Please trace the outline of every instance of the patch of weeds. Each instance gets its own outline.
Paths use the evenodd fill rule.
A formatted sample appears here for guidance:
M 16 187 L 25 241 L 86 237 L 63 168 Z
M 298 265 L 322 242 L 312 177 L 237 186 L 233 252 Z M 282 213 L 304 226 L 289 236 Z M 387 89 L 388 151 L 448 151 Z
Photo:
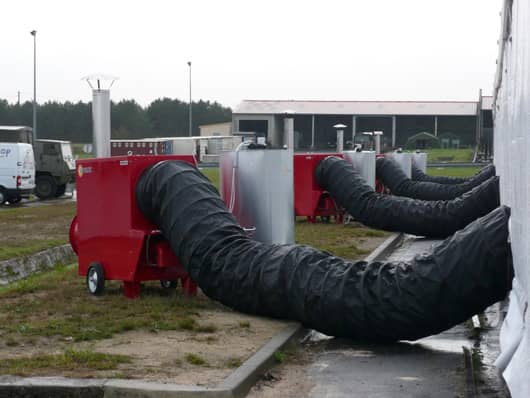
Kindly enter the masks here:
M 12 277 L 17 275 L 17 274 L 11 266 L 7 266 L 5 269 L 5 272 L 8 277 Z
M 199 325 L 195 327 L 195 331 L 202 333 L 213 333 L 217 331 L 218 329 L 216 325 L 209 323 L 211 324 Z
M 35 274 L 33 274 L 28 277 L 1 287 L 0 288 L 0 298 L 6 297 L 13 297 L 22 296 L 27 294 L 36 292 L 38 290 L 52 290 L 57 288 L 56 284 L 67 279 L 68 273 L 73 270 L 73 266 L 66 266 L 60 263 L 55 266 L 53 270 Z
M 196 323 L 195 319 L 187 317 L 185 318 L 179 319 L 177 322 L 178 327 L 181 329 L 186 330 L 194 330 L 196 327 Z
M 12 337 L 8 337 L 5 342 L 6 346 L 10 347 L 14 347 L 19 345 L 19 342 Z
M 8 358 L 0 362 L 0 373 L 7 374 L 26 376 L 33 372 L 38 371 L 52 372 L 82 369 L 89 370 L 112 370 L 117 368 L 119 364 L 129 363 L 133 360 L 129 356 L 121 355 L 116 355 L 100 353 L 88 350 L 78 351 L 71 349 L 67 349 L 64 353 L 52 355 L 36 355 L 28 357 L 16 358 Z
M 342 258 L 353 260 L 361 258 L 369 252 L 357 246 L 368 238 L 386 236 L 386 232 L 371 229 L 354 222 L 347 225 L 337 224 L 311 224 L 303 220 L 297 220 L 295 227 L 295 239 L 297 243 L 308 245 L 327 252 Z
M 130 379 L 134 378 L 132 376 L 122 372 L 113 372 L 110 377 L 110 378 L 117 379 Z
M 0 260 L 19 257 L 32 254 L 42 250 L 68 242 L 68 229 L 73 216 L 76 210 L 76 204 L 74 202 L 66 204 L 59 204 L 51 206 L 42 206 L 26 208 L 18 208 L 2 209 L 0 216 L 0 230 L 5 231 L 9 231 L 9 233 L 0 235 Z M 34 227 L 38 225 L 38 229 Z
M 198 342 L 203 342 L 209 344 L 211 344 L 218 341 L 219 340 L 218 337 L 214 336 L 206 336 L 202 337 L 194 336 L 190 338 Z
M 21 246 L 11 247 L 0 247 L 0 261 L 15 258 L 26 256 L 57 246 L 67 243 L 67 239 L 52 239 L 48 240 L 31 240 L 20 242 Z
M 226 361 L 226 366 L 230 368 L 237 368 L 241 365 L 243 361 L 240 358 L 234 357 L 230 358 Z
M 286 353 L 280 350 L 279 350 L 275 352 L 273 356 L 276 363 L 281 363 L 285 362 L 286 358 Z
M 251 326 L 249 321 L 240 321 L 239 323 L 239 327 L 242 328 L 246 329 L 250 329 L 250 325 Z
M 180 358 L 176 358 L 173 362 L 173 364 L 177 366 L 181 366 L 182 364 L 182 360 Z
M 193 365 L 202 366 L 207 364 L 206 360 L 200 356 L 196 354 L 190 353 L 188 353 L 185 358 L 187 362 Z
M 11 336 L 22 343 L 30 338 L 41 337 L 57 337 L 75 342 L 105 339 L 117 334 L 140 329 L 156 332 L 164 330 L 194 330 L 198 327 L 200 332 L 212 333 L 216 330 L 215 325 L 198 325 L 195 316 L 199 314 L 201 309 L 222 308 L 201 294 L 192 298 L 184 297 L 178 293 L 171 296 L 160 296 L 159 291 L 153 288 L 151 293 L 143 294 L 138 300 L 128 300 L 123 295 L 123 290 L 120 282 L 108 281 L 104 294 L 98 297 L 92 296 L 86 292 L 84 278 L 77 276 L 77 266 L 58 265 L 55 269 L 34 275 L 24 280 L 0 287 L 0 333 L 4 340 Z M 18 336 L 24 336 L 24 341 L 20 340 Z

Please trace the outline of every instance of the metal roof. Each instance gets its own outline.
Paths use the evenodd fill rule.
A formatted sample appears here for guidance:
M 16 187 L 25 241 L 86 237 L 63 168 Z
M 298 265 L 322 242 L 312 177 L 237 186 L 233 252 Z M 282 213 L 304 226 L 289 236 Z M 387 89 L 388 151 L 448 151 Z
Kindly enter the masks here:
M 37 142 L 48 143 L 54 143 L 67 144 L 71 144 L 71 142 L 69 141 L 64 140 L 48 139 L 37 139 Z
M 3 131 L 14 131 L 27 130 L 31 130 L 31 127 L 23 126 L 0 126 L 0 130 Z
M 427 115 L 475 116 L 478 102 L 468 101 L 308 101 L 286 100 L 243 100 L 233 113 L 235 114 L 251 114 L 258 115 L 283 114 L 288 110 L 293 111 L 297 114 L 318 115 Z

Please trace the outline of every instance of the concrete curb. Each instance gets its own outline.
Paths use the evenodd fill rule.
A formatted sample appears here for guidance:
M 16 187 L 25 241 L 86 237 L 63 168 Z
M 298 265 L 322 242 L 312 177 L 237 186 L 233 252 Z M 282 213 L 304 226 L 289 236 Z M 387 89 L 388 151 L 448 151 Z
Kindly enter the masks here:
M 68 263 L 77 259 L 70 245 L 66 244 L 42 251 L 32 255 L 0 261 L 0 286 L 26 277 L 34 273 L 54 268 L 59 263 Z
M 379 246 L 371 253 L 364 260 L 368 262 L 380 261 L 384 259 L 389 253 L 393 251 L 403 242 L 404 234 L 402 233 L 392 233 L 390 237 L 388 238 Z
M 287 328 L 276 335 L 257 352 L 237 369 L 221 383 L 219 387 L 228 390 L 232 391 L 233 397 L 244 397 L 252 387 L 258 380 L 262 374 L 274 364 L 274 354 L 297 339 L 301 339 L 307 332 L 299 323 L 291 323 Z
M 277 334 L 267 343 L 216 387 L 208 388 L 190 385 L 182 385 L 147 382 L 139 380 L 109 379 L 73 379 L 61 377 L 32 377 L 0 376 L 0 396 L 19 398 L 64 398 L 68 397 L 83 398 L 195 398 L 203 397 L 212 398 L 237 398 L 244 397 L 259 378 L 274 363 L 274 353 L 305 334 L 305 330 L 299 323 L 289 323 L 285 329 Z

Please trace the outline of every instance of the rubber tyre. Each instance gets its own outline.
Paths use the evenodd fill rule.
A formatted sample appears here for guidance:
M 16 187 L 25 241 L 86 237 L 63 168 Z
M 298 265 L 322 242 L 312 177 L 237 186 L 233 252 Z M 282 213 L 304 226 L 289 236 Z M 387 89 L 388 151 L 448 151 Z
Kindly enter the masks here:
M 4 204 L 6 200 L 6 196 L 5 192 L 3 188 L 0 188 L 0 205 L 3 205 Z
M 37 197 L 42 200 L 51 199 L 49 198 L 55 197 L 57 190 L 57 186 L 56 182 L 54 178 L 50 176 L 45 175 L 43 176 L 39 176 L 36 180 L 36 184 L 35 193 Z
M 8 202 L 11 204 L 15 204 L 19 203 L 22 199 L 23 198 L 19 195 L 16 196 L 8 198 Z
M 178 281 L 174 280 L 160 280 L 161 287 L 164 289 L 176 289 L 178 284 Z
M 55 197 L 59 197 L 64 195 L 66 191 L 66 184 L 60 184 L 62 185 L 58 185 L 56 190 Z
M 86 284 L 88 292 L 93 295 L 100 295 L 104 291 L 105 285 L 105 272 L 103 266 L 99 263 L 92 263 L 89 267 L 87 272 L 86 279 Z

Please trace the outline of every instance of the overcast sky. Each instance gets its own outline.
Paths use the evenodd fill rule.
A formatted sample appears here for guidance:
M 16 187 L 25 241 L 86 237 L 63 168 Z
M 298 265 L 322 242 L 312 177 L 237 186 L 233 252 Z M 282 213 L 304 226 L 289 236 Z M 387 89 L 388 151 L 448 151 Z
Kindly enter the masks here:
M 475 100 L 481 87 L 487 95 L 492 92 L 500 22 L 501 0 L 373 0 L 277 1 L 239 0 L 137 1 L 97 0 L 83 1 L 35 0 L 11 1 L 3 0 L 0 5 L 0 97 L 14 103 L 20 90 L 22 102 L 33 96 L 33 50 L 31 30 L 37 29 L 38 101 L 91 100 L 90 89 L 80 78 L 98 71 L 120 77 L 112 90 L 111 99 L 133 98 L 143 105 L 164 96 L 188 100 L 188 61 L 192 61 L 192 93 L 194 99 L 214 100 L 233 108 L 243 99 L 406 100 Z

